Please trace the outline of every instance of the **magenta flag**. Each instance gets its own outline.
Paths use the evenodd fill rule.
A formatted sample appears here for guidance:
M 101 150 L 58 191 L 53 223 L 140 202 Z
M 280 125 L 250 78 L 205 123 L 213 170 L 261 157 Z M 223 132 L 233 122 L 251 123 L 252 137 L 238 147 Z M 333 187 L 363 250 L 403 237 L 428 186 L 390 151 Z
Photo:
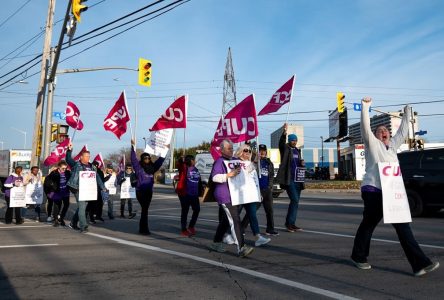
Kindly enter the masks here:
M 97 154 L 95 158 L 94 157 L 93 162 L 98 162 L 99 165 L 98 166 L 99 169 L 103 169 L 104 167 L 104 163 L 101 153 L 100 153 L 98 154 Z
M 282 106 L 290 102 L 293 86 L 295 78 L 294 74 L 285 84 L 274 93 L 270 100 L 265 106 L 259 113 L 258 115 L 264 115 L 278 111 Z
M 83 153 L 87 151 L 88 151 L 87 145 L 84 145 L 80 151 L 73 159 L 74 161 L 78 161 Z
M 234 144 L 255 138 L 259 134 L 258 130 L 254 96 L 253 94 L 247 97 L 228 112 L 224 118 L 220 120 L 215 134 L 211 144 L 210 152 L 215 160 L 221 155 L 219 145 L 223 139 L 230 139 Z
M 119 139 L 126 132 L 127 128 L 127 122 L 130 121 L 130 118 L 126 102 L 126 97 L 124 92 L 122 92 L 119 98 L 116 102 L 107 116 L 104 121 L 104 127 L 106 131 L 110 131 L 116 135 Z
M 186 128 L 187 122 L 187 97 L 184 95 L 175 100 L 167 109 L 164 114 L 160 117 L 149 131 L 157 131 L 170 128 Z
M 44 161 L 44 165 L 46 166 L 50 166 L 57 163 L 61 160 L 66 157 L 66 152 L 71 139 L 67 138 L 66 138 L 59 144 L 56 147 Z
M 77 130 L 82 130 L 84 126 L 82 121 L 80 119 L 80 112 L 76 105 L 72 102 L 68 100 L 65 113 L 66 115 L 66 123 L 71 127 Z

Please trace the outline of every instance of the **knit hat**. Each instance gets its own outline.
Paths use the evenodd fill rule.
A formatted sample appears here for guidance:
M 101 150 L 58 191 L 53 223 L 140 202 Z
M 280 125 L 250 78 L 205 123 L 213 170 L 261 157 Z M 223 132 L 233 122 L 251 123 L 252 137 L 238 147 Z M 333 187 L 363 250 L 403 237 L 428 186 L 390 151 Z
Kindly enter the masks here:
M 298 139 L 296 134 L 289 134 L 288 137 L 288 142 L 295 141 L 299 140 Z
M 142 153 L 140 156 L 141 161 L 143 161 L 145 157 L 147 157 L 151 158 L 150 154 L 146 153 Z

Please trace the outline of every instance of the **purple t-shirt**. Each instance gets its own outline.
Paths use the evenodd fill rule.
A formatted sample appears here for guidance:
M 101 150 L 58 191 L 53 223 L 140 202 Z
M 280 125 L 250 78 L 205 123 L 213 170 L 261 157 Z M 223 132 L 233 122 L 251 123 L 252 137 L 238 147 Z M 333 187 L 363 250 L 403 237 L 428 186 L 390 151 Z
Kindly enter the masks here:
M 299 152 L 297 148 L 292 148 L 292 157 L 293 157 L 291 165 L 291 177 L 294 182 L 295 178 L 296 170 L 299 164 Z
M 61 172 L 60 175 L 60 195 L 62 198 L 70 196 L 69 195 L 69 190 L 67 186 L 67 183 L 66 176 L 65 172 Z
M 193 166 L 187 168 L 187 181 L 186 183 L 187 195 L 192 196 L 198 196 L 199 192 L 199 186 L 200 174 L 197 168 Z
M 214 182 L 215 186 L 214 196 L 216 200 L 219 204 L 224 204 L 231 203 L 231 198 L 229 189 L 228 184 L 228 182 L 220 183 Z M 227 174 L 227 170 L 225 166 L 224 161 L 228 160 L 232 160 L 223 157 L 219 157 L 214 163 L 213 168 L 211 173 L 211 177 L 213 177 L 218 174 Z

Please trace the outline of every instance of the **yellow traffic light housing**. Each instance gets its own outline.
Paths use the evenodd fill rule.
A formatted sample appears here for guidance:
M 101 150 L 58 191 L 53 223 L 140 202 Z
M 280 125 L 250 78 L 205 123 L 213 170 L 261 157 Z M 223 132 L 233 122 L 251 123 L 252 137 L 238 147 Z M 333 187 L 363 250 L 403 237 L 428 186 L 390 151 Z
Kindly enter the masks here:
M 339 113 L 345 112 L 344 111 L 345 106 L 344 102 L 345 96 L 342 92 L 338 92 L 337 95 L 337 109 Z
M 81 3 L 88 1 L 86 0 L 72 0 L 72 12 L 74 16 L 78 22 L 81 22 L 81 15 L 80 17 L 81 12 L 85 11 L 89 8 Z
M 152 65 L 150 60 L 142 59 L 144 58 L 139 58 L 138 78 L 138 82 L 140 85 L 150 87 L 151 85 L 151 69 Z

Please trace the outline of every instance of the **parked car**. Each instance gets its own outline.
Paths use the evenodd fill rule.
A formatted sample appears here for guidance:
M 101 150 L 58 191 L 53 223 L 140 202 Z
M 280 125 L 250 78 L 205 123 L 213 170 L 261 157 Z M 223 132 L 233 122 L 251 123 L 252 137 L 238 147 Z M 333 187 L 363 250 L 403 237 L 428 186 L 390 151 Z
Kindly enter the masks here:
M 433 212 L 438 211 L 444 207 L 444 148 L 436 148 L 417 151 L 400 152 L 398 156 L 405 186 L 412 216 L 416 217 L 428 212 Z

